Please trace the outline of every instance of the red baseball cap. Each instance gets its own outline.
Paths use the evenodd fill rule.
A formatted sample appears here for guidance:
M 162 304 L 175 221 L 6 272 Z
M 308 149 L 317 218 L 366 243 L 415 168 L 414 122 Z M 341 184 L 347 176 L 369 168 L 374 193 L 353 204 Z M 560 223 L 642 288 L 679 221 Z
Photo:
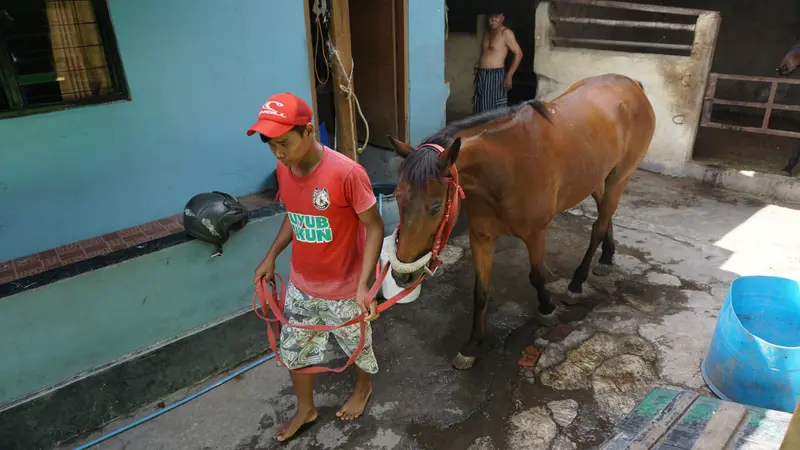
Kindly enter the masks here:
M 312 113 L 310 108 L 306 102 L 299 97 L 290 93 L 281 93 L 272 96 L 264 103 L 259 113 L 257 122 L 247 131 L 247 135 L 251 136 L 256 133 L 260 133 L 270 138 L 274 138 L 284 134 L 296 126 L 304 126 L 312 122 Z

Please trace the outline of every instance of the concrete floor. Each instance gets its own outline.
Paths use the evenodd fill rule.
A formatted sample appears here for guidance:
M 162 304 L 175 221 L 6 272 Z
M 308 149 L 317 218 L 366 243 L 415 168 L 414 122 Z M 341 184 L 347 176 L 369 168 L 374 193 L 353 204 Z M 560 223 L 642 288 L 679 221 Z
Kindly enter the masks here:
M 618 251 L 615 271 L 607 277 L 591 276 L 589 295 L 578 305 L 564 307 L 562 325 L 551 329 L 539 327 L 532 319 L 536 303 L 534 291 L 529 284 L 527 255 L 521 243 L 510 238 L 501 241 L 496 254 L 484 355 L 471 371 L 458 372 L 449 363 L 468 334 L 471 321 L 473 272 L 466 237 L 461 235 L 452 241 L 451 261 L 437 277 L 426 282 L 419 301 L 394 307 L 374 323 L 376 350 L 381 368 L 367 412 L 357 421 L 342 424 L 334 415 L 349 393 L 351 375 L 320 375 L 316 397 L 321 417 L 314 426 L 285 446 L 273 440 L 274 426 L 291 415 L 295 403 L 287 373 L 271 361 L 197 399 L 100 445 L 101 449 L 460 449 L 590 449 L 606 440 L 615 424 L 654 386 L 680 387 L 709 395 L 699 371 L 729 284 L 738 275 L 775 274 L 800 279 L 800 210 L 761 202 L 757 199 L 713 189 L 690 182 L 641 172 L 631 183 L 614 220 Z M 585 250 L 595 208 L 590 200 L 556 218 L 549 231 L 547 261 L 553 293 L 560 293 Z M 531 345 L 545 349 L 534 369 L 518 365 L 523 349 Z M 130 422 L 134 418 L 114 423 L 85 441 Z M 168 404 L 198 390 L 194 387 L 164 401 Z M 157 409 L 155 405 L 137 418 Z

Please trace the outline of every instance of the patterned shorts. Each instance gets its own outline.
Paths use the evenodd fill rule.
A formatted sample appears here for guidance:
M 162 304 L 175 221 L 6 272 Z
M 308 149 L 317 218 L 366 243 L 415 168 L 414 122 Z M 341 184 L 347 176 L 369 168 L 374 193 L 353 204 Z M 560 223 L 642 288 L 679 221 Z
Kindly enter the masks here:
M 360 323 L 328 332 L 322 332 L 303 329 L 284 325 L 281 330 L 280 343 L 280 356 L 286 366 L 291 369 L 299 369 L 304 367 L 321 365 L 338 367 L 343 364 L 327 364 L 330 360 L 343 355 L 332 345 L 328 345 L 330 334 L 334 336 L 339 348 L 349 357 L 357 347 L 360 340 Z M 286 291 L 284 315 L 290 324 L 307 325 L 339 325 L 361 314 L 361 310 L 354 298 L 343 300 L 328 300 L 311 297 L 298 289 L 290 282 Z M 356 365 L 367 373 L 373 374 L 378 372 L 378 364 L 373 350 L 371 325 L 368 321 L 366 328 L 366 336 L 364 348 L 355 361 Z

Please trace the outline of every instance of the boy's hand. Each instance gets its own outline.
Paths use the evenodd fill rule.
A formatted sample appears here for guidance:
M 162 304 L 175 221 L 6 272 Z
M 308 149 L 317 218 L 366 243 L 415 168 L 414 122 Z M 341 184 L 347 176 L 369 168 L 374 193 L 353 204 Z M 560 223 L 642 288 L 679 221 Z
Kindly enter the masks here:
M 256 267 L 255 271 L 254 284 L 258 284 L 259 280 L 265 278 L 267 282 L 271 281 L 273 279 L 275 270 L 275 259 L 268 256 Z
M 367 298 L 369 293 L 370 287 L 368 286 L 359 286 L 357 293 L 356 300 L 362 312 L 366 316 L 365 321 L 371 321 L 376 319 L 380 316 L 377 311 L 377 302 L 374 298 L 370 299 Z M 367 307 L 366 302 L 370 300 L 370 304 Z

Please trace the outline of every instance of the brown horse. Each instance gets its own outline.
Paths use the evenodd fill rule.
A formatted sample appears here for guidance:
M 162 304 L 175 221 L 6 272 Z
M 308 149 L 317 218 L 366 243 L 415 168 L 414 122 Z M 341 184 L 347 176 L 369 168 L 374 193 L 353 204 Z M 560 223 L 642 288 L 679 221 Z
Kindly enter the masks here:
M 416 149 L 389 136 L 395 151 L 405 158 L 400 168 L 396 197 L 400 211 L 400 223 L 396 246 L 396 258 L 404 267 L 427 256 L 442 221 L 450 183 L 446 178 L 455 164 L 465 196 L 463 204 L 476 274 L 474 293 L 474 319 L 470 337 L 452 363 L 457 369 L 470 369 L 475 362 L 485 335 L 486 309 L 496 241 L 503 234 L 522 239 L 527 247 L 531 267 L 528 279 L 537 292 L 539 319 L 548 324 L 558 323 L 557 311 L 545 286 L 544 265 L 546 229 L 556 214 L 574 206 L 591 194 L 595 199 L 599 214 L 593 226 L 589 246 L 569 285 L 570 293 L 581 293 L 597 248 L 602 241 L 601 265 L 612 266 L 615 249 L 611 219 L 629 180 L 633 176 L 650 145 L 655 125 L 654 111 L 640 83 L 621 75 L 608 74 L 580 80 L 552 102 L 542 103 L 532 100 L 516 106 L 492 110 L 448 125 L 426 140 Z M 423 267 L 408 274 L 392 265 L 392 273 L 399 286 L 409 286 L 423 276 Z
M 795 43 L 795 44 L 784 57 L 781 62 L 780 66 L 776 69 L 779 75 L 788 77 L 792 75 L 800 64 L 800 41 Z M 790 176 L 800 160 L 800 144 L 795 149 L 786 166 L 786 167 L 781 170 Z

